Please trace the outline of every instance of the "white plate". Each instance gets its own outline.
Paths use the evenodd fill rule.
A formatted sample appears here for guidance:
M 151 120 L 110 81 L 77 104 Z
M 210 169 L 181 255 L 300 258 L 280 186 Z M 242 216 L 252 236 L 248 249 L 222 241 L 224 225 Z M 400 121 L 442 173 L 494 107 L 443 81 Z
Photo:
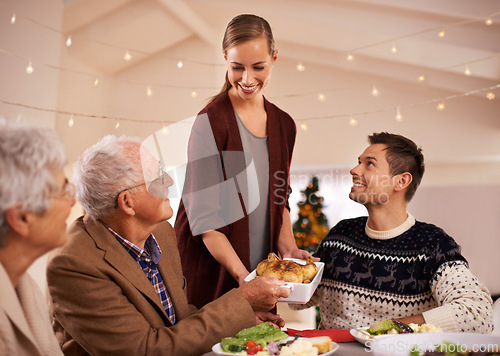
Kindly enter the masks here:
M 483 351 L 479 348 L 497 344 L 500 349 L 500 336 L 495 336 L 487 334 L 467 333 L 415 333 L 411 334 L 385 335 L 374 337 L 366 348 L 373 351 L 373 356 L 408 356 L 413 347 L 418 347 L 420 351 L 431 349 L 437 344 L 443 344 L 443 342 L 450 342 L 456 345 L 464 351 L 469 348 L 473 351 Z
M 290 283 L 288 282 L 284 285 L 289 288 L 290 288 L 291 292 L 288 298 L 279 298 L 278 302 L 292 303 L 297 304 L 304 304 L 308 302 L 312 296 L 322 278 L 323 270 L 324 266 L 324 262 L 314 262 L 318 268 L 318 272 L 314 278 L 310 283 Z M 253 270 L 245 279 L 247 282 L 255 278 L 256 278 L 256 270 Z M 284 258 L 287 260 L 292 260 L 302 265 L 307 264 L 305 260 L 290 258 Z
M 235 353 L 231 353 L 223 351 L 220 343 L 218 343 L 214 345 L 213 344 L 212 351 L 215 353 L 219 355 L 247 355 L 246 352 Z
M 370 327 L 361 327 L 359 328 L 355 328 L 350 330 L 350 334 L 360 343 L 366 346 L 366 343 L 371 340 L 373 339 L 373 337 L 360 331 L 361 330 L 367 331 L 366 330 Z
M 222 350 L 220 343 L 216 343 L 218 344 L 213 345 L 212 350 L 215 353 L 219 355 L 239 355 L 239 356 L 243 355 L 247 355 L 246 352 L 234 353 L 229 353 Z M 339 346 L 337 343 L 333 342 L 333 349 L 325 353 L 322 353 L 318 355 L 325 356 L 329 356 L 331 355 L 338 350 Z M 294 338 L 293 337 L 289 337 L 289 338 L 283 340 L 286 341 L 293 340 Z M 297 338 L 300 340 L 307 340 L 307 338 Z

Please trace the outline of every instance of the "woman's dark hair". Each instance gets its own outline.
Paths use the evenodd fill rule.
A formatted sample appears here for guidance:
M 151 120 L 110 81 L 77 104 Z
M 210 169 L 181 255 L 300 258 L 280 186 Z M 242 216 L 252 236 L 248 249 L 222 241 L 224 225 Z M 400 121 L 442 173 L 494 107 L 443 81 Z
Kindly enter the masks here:
M 242 14 L 233 18 L 228 24 L 226 28 L 222 43 L 222 49 L 226 55 L 229 49 L 234 47 L 239 44 L 252 40 L 257 39 L 263 36 L 266 38 L 268 45 L 270 55 L 272 56 L 274 52 L 274 40 L 271 28 L 268 22 L 261 17 L 250 14 Z M 215 100 L 219 95 L 227 91 L 231 88 L 231 84 L 228 79 L 228 75 L 226 70 L 225 82 L 220 92 L 209 101 Z
M 405 198 L 408 203 L 411 200 L 415 193 L 422 179 L 425 170 L 424 159 L 421 148 L 417 147 L 416 143 L 405 137 L 400 135 L 383 132 L 369 135 L 369 144 L 383 144 L 387 146 L 386 151 L 387 151 L 386 156 L 390 169 L 392 176 L 408 172 L 412 175 L 412 180 L 405 194 Z

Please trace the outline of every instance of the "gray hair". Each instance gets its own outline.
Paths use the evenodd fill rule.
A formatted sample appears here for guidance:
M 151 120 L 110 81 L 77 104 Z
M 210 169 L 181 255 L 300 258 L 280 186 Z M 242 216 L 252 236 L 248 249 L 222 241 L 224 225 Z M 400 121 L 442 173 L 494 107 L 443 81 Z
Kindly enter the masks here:
M 140 150 L 141 142 L 136 138 L 124 136 L 119 137 L 108 135 L 85 151 L 75 164 L 73 180 L 76 188 L 76 198 L 90 216 L 95 219 L 99 219 L 109 215 L 114 211 L 116 199 L 120 191 L 137 184 L 143 176 L 141 167 Z
M 46 212 L 50 203 L 49 196 L 60 188 L 55 179 L 53 173 L 63 169 L 66 163 L 64 150 L 54 130 L 48 127 L 41 127 L 32 125 L 4 123 L 0 127 L 0 247 L 5 246 L 7 233 L 9 229 L 5 216 L 6 210 L 20 203 L 21 211 L 26 212 L 31 212 L 42 214 Z

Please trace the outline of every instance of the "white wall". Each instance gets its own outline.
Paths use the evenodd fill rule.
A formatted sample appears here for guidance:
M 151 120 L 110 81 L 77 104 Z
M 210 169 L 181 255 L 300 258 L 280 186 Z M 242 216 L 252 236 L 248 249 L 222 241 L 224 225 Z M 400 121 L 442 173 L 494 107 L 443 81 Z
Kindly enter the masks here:
M 500 185 L 462 185 L 464 186 L 440 187 L 423 187 L 417 193 L 410 205 L 410 210 L 418 220 L 429 222 L 441 227 L 461 245 L 463 255 L 468 260 L 470 269 L 490 290 L 491 294 L 500 294 L 500 266 L 498 262 L 498 255 L 500 251 L 500 205 L 497 198 L 500 197 Z
M 62 14 L 62 0 L 28 1 L 2 0 L 0 4 L 0 53 L 0 100 L 16 104 L 21 104 L 49 109 L 53 109 L 57 106 L 59 71 L 45 66 L 49 64 L 58 67 L 60 59 L 61 38 L 48 29 L 41 28 L 28 19 L 34 18 L 57 30 L 61 28 Z M 0 102 L 0 116 L 10 120 L 20 120 L 54 126 L 55 120 L 55 114 L 50 112 L 36 111 L 18 106 Z M 32 61 L 33 73 L 28 75 L 26 71 L 29 61 Z M 16 12 L 16 22 L 11 25 L 11 17 Z

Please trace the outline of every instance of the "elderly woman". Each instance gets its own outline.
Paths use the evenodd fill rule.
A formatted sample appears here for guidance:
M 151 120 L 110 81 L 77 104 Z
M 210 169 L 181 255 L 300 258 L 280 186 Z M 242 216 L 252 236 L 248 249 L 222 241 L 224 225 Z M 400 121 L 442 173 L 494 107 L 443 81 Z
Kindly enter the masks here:
M 63 149 L 52 129 L 15 125 L 7 125 L 0 128 L 0 303 L 0 354 L 5 355 L 62 355 L 50 323 L 47 305 L 36 284 L 26 271 L 36 259 L 55 248 L 64 244 L 66 240 L 66 220 L 74 203 L 74 189 L 65 177 L 63 169 L 66 162 Z

